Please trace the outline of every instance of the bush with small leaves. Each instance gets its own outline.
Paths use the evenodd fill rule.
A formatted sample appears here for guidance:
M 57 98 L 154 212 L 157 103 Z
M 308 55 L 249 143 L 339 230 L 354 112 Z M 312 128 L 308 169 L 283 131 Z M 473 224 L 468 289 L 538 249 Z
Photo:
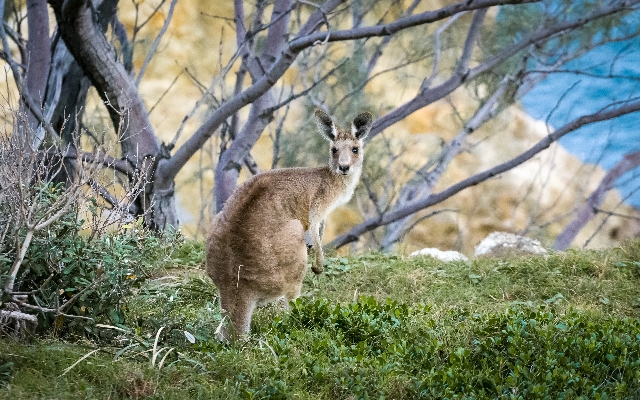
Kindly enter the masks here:
M 70 212 L 34 236 L 24 258 L 20 274 L 16 277 L 15 286 L 30 304 L 37 304 L 39 309 L 34 312 L 38 319 L 38 330 L 43 331 L 54 327 L 58 333 L 68 332 L 94 334 L 94 323 L 124 324 L 126 303 L 127 299 L 146 277 L 151 269 L 156 269 L 167 246 L 167 241 L 181 241 L 179 234 L 173 234 L 161 239 L 142 227 L 139 221 L 127 225 L 119 232 L 106 233 L 93 238 L 80 233 L 83 221 L 78 219 L 76 213 Z M 0 260 L 0 271 L 9 271 L 11 257 Z M 53 310 L 48 313 L 41 310 Z

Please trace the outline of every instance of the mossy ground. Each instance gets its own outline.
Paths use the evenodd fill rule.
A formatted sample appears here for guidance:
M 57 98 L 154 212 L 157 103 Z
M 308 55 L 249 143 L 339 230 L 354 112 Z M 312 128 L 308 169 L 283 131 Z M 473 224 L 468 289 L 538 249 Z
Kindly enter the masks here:
M 0 339 L 0 398 L 15 399 L 46 398 L 300 398 L 305 399 L 372 398 L 617 398 L 640 396 L 640 343 L 640 241 L 602 251 L 573 251 L 542 256 L 514 256 L 445 263 L 429 258 L 414 258 L 374 253 L 342 258 L 329 258 L 325 273 L 317 278 L 310 273 L 305 279 L 302 299 L 293 304 L 288 312 L 275 304 L 258 310 L 254 315 L 250 339 L 227 346 L 216 341 L 213 334 L 221 319 L 216 288 L 200 268 L 204 245 L 189 241 L 172 253 L 170 265 L 156 271 L 126 303 L 124 323 L 94 327 L 86 338 L 50 336 L 33 337 L 20 343 L 10 338 Z

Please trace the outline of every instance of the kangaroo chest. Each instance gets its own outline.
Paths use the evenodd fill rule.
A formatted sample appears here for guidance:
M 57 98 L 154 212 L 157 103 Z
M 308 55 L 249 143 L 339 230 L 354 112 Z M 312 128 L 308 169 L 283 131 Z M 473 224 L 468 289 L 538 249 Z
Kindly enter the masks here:
M 338 207 L 345 204 L 349 202 L 353 195 L 359 179 L 360 174 L 359 173 L 353 174 L 347 177 L 334 200 L 328 207 L 325 214 L 325 217 L 334 210 Z

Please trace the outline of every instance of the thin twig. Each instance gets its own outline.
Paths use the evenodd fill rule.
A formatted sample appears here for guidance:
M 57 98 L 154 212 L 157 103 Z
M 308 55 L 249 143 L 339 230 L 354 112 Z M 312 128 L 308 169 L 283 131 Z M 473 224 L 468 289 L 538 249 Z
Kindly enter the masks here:
M 136 19 L 134 24 L 132 41 L 135 41 L 135 38 L 137 34 L 155 15 L 161 8 L 164 4 L 166 0 L 161 0 L 160 2 L 150 14 L 145 21 L 138 25 L 137 23 L 138 13 L 138 3 L 136 3 Z
M 171 89 L 177 81 L 180 76 L 184 73 L 184 71 L 180 71 L 173 80 L 167 88 L 161 95 L 149 110 L 148 113 L 151 114 L 155 108 L 162 100 L 165 96 Z
M 135 81 L 135 87 L 139 86 L 139 84 L 151 60 L 154 55 L 162 37 L 168 28 L 171 21 L 174 10 L 177 0 L 172 0 L 167 16 L 163 25 L 160 31 L 156 37 L 146 57 Z

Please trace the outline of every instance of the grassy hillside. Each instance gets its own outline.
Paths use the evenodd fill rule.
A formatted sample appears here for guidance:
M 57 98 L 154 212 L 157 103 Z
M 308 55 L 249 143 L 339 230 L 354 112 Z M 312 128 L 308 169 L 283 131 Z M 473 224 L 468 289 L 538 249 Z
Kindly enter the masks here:
M 256 311 L 249 341 L 224 346 L 213 338 L 220 316 L 215 287 L 199 267 L 203 252 L 202 244 L 186 242 L 158 266 L 150 267 L 149 275 L 123 308 L 125 318 L 88 327 L 86 337 L 48 334 L 20 344 L 9 338 L 0 339 L 0 398 L 14 399 L 39 398 L 292 398 L 315 399 L 356 398 L 640 398 L 640 241 L 605 251 L 575 251 L 543 257 L 517 256 L 445 264 L 430 258 L 410 258 L 381 254 L 329 259 L 325 275 L 306 277 L 302 298 L 291 304 L 290 312 L 273 305 Z

